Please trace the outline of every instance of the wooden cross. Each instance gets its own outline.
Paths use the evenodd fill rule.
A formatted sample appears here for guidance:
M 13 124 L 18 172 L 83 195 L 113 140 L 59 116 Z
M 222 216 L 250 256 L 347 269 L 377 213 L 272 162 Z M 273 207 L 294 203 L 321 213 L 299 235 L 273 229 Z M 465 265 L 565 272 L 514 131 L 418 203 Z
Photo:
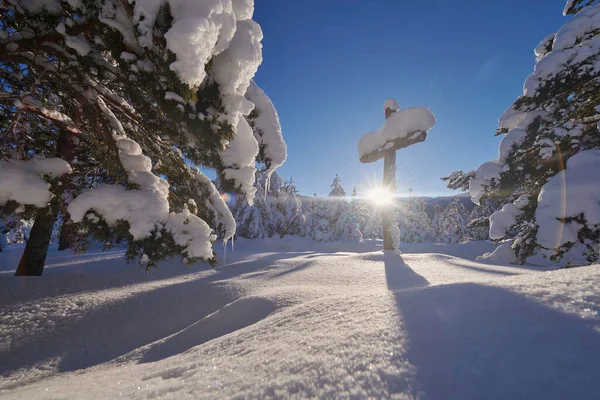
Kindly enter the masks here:
M 384 159 L 383 186 L 391 193 L 396 193 L 396 151 L 414 144 L 422 142 L 426 139 L 427 135 L 427 130 L 418 130 L 386 142 L 384 145 L 368 153 L 359 155 L 361 163 L 371 163 L 377 161 L 382 158 Z M 384 240 L 384 250 L 394 250 L 394 246 L 390 228 L 393 222 L 394 213 L 392 207 L 388 207 L 382 211 L 383 238 Z M 386 120 L 399 110 L 398 104 L 395 99 L 390 99 L 385 102 L 384 108 Z

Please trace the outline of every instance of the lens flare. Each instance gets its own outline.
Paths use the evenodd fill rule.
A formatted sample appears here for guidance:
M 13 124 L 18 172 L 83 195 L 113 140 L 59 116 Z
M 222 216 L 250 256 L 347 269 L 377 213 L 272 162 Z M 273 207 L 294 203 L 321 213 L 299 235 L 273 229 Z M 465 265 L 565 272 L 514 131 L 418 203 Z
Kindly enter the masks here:
M 221 198 L 227 203 L 230 204 L 235 201 L 235 198 L 233 194 L 225 192 L 221 194 Z
M 385 206 L 393 204 L 394 194 L 390 190 L 384 187 L 377 187 L 370 190 L 368 196 L 370 201 L 379 206 Z

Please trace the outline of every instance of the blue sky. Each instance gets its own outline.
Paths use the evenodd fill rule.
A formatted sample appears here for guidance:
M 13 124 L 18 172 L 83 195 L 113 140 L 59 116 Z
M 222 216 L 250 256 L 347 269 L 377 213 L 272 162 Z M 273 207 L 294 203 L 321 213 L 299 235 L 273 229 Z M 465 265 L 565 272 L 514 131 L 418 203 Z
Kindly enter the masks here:
M 327 195 L 334 176 L 338 173 L 346 190 L 361 189 L 381 180 L 382 161 L 372 164 L 362 164 L 358 161 L 357 142 L 362 135 L 379 128 L 384 121 L 383 102 L 389 97 L 396 97 L 402 107 L 421 105 L 430 107 L 438 121 L 425 142 L 398 152 L 398 192 L 407 195 L 409 187 L 418 195 L 443 195 L 451 193 L 439 178 L 457 169 L 470 170 L 496 157 L 499 138 L 494 136 L 498 117 L 522 92 L 523 81 L 533 69 L 535 60 L 533 49 L 543 37 L 559 29 L 566 19 L 561 15 L 565 0 L 448 1 L 444 0 L 417 1 L 393 0 L 256 0 L 255 20 L 261 24 L 264 33 L 263 48 L 264 60 L 255 79 L 270 97 L 278 110 L 288 148 L 288 161 L 278 170 L 283 179 L 292 176 L 302 194 Z

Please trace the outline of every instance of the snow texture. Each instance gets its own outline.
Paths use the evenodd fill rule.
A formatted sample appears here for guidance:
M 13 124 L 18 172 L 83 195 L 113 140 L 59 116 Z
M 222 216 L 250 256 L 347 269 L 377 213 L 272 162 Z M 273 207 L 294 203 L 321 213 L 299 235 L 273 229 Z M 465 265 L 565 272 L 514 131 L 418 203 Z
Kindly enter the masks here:
M 225 178 L 234 180 L 236 184 L 247 197 L 249 204 L 252 204 L 254 194 L 256 190 L 253 186 L 256 172 L 255 161 L 259 151 L 258 143 L 248 122 L 243 117 L 239 119 L 236 131 L 236 135 L 221 156 L 225 168 L 224 173 Z
M 500 244 L 494 251 L 490 253 L 486 253 L 481 256 L 476 258 L 477 261 L 488 264 L 498 264 L 502 265 L 511 264 L 516 264 L 518 260 L 512 247 L 513 240 L 509 240 Z
M 46 175 L 51 178 L 55 178 L 72 172 L 70 165 L 65 161 L 59 158 L 39 158 L 26 161 L 18 160 L 13 160 L 0 162 L 0 206 L 5 205 L 7 201 L 12 200 L 22 205 L 33 205 L 39 207 L 44 207 L 50 202 L 52 195 L 49 190 L 50 186 L 41 176 Z
M 544 82 L 557 76 L 569 66 L 575 66 L 591 58 L 596 58 L 600 50 L 600 37 L 594 34 L 600 26 L 600 4 L 594 4 L 582 10 L 565 23 L 554 36 L 551 50 L 539 58 L 535 66 L 534 71 L 526 80 L 524 84 L 524 95 L 533 97 Z M 596 72 L 600 69 L 600 65 L 596 61 L 591 68 Z M 582 75 L 585 71 L 579 71 Z
M 551 177 L 542 188 L 538 198 L 538 206 L 536 210 L 536 221 L 538 225 L 537 241 L 547 249 L 557 249 L 567 243 L 578 243 L 578 231 L 583 228 L 594 230 L 600 230 L 600 192 L 599 188 L 600 166 L 600 149 L 594 149 L 581 152 L 571 157 L 567 162 L 566 169 Z M 565 218 L 576 217 L 584 215 L 586 222 L 585 226 L 578 222 L 562 222 Z
M 190 269 L 173 262 L 149 275 L 125 266 L 122 250 L 71 257 L 51 249 L 44 281 L 23 282 L 10 276 L 12 271 L 0 271 L 0 345 L 1 397 L 8 399 L 37 398 L 318 398 L 533 399 L 593 398 L 599 390 L 597 355 L 600 351 L 600 300 L 597 293 L 600 271 L 597 266 L 548 272 L 533 267 L 493 266 L 441 253 L 431 246 L 424 255 L 377 251 L 377 246 L 316 245 L 298 238 L 259 241 L 239 241 L 229 265 L 216 269 Z M 0 267 L 20 257 L 21 247 L 0 253 Z M 444 246 L 456 250 L 463 245 Z
M 257 141 L 264 154 L 265 158 L 269 160 L 268 173 L 273 171 L 284 163 L 287 157 L 287 147 L 282 135 L 282 129 L 277 112 L 270 99 L 258 85 L 252 80 L 246 94 L 246 98 L 250 101 L 255 104 L 255 110 L 258 115 L 254 120 L 254 134 Z
M 176 243 L 184 247 L 183 256 L 212 259 L 211 245 L 215 239 L 208 224 L 185 209 L 180 213 L 169 212 L 169 183 L 151 172 L 152 168 L 151 160 L 143 155 L 141 147 L 133 140 L 115 133 L 113 137 L 119 150 L 119 158 L 123 168 L 128 172 L 129 183 L 137 185 L 139 189 L 129 189 L 120 185 L 105 185 L 91 189 L 77 196 L 67 207 L 73 222 L 82 222 L 86 217 L 90 220 L 90 210 L 102 217 L 109 226 L 115 226 L 119 220 L 129 222 L 129 231 L 135 241 L 150 237 L 164 228 L 172 233 Z M 124 131 L 118 120 L 113 118 L 113 127 L 117 131 Z M 113 114 L 107 108 L 107 113 Z
M 183 81 L 191 86 L 199 86 L 204 80 L 206 76 L 205 66 L 210 59 L 224 50 L 229 44 L 236 30 L 236 23 L 231 2 L 219 0 L 196 1 L 182 0 L 137 0 L 134 7 L 134 20 L 140 33 L 139 44 L 143 47 L 151 48 L 153 44 L 153 28 L 160 7 L 168 3 L 173 20 L 172 26 L 165 35 L 168 49 L 176 55 L 176 60 L 170 65 L 170 69 L 178 74 Z
M 435 118 L 431 111 L 425 107 L 412 107 L 397 111 L 388 118 L 380 130 L 374 132 L 368 133 L 361 138 L 358 145 L 359 157 L 379 150 L 385 149 L 387 145 L 396 140 L 413 136 L 428 132 L 435 125 Z
M 384 103 L 384 111 L 389 109 L 390 110 L 394 111 L 398 111 L 400 108 L 399 104 L 395 98 L 389 98 L 391 99 L 387 99 Z
M 517 219 L 522 213 L 522 208 L 528 205 L 528 199 L 526 195 L 522 195 L 512 203 L 504 205 L 502 209 L 494 213 L 490 217 L 490 226 L 489 235 L 491 239 L 495 240 L 504 239 L 508 229 L 517 223 Z

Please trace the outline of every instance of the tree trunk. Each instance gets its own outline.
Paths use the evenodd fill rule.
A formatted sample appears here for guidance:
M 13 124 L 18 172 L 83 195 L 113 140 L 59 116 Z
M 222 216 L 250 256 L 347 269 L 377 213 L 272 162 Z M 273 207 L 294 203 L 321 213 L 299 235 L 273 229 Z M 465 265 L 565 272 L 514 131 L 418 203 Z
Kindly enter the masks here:
M 396 151 L 388 151 L 385 156 L 384 161 L 384 167 L 383 186 L 391 193 L 395 193 L 396 189 Z M 390 229 L 394 218 L 394 207 L 392 203 L 383 209 L 382 222 L 383 228 L 384 250 L 394 250 L 394 244 Z
M 59 238 L 58 250 L 61 251 L 72 247 L 75 237 L 75 227 L 67 210 L 68 205 L 73 197 L 73 177 L 69 175 L 66 175 L 61 178 L 62 187 L 64 191 L 62 193 L 62 202 L 60 208 L 62 215 L 62 223 Z M 57 152 L 60 157 L 72 165 L 75 157 L 76 147 L 72 137 L 63 132 L 59 136 L 57 142 Z
M 64 207 L 62 213 L 62 223 L 59 238 L 58 250 L 60 251 L 68 249 L 72 247 L 75 231 L 75 226 L 70 219 L 70 214 L 66 211 L 66 207 Z
M 43 272 L 46 257 L 51 238 L 53 226 L 56 219 L 56 213 L 51 205 L 39 210 L 36 217 L 33 225 L 22 257 L 16 271 L 15 276 L 41 276 Z

